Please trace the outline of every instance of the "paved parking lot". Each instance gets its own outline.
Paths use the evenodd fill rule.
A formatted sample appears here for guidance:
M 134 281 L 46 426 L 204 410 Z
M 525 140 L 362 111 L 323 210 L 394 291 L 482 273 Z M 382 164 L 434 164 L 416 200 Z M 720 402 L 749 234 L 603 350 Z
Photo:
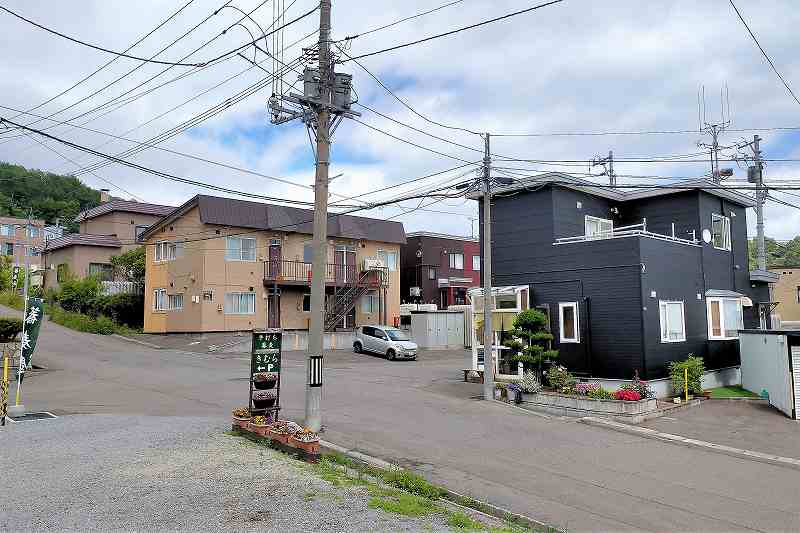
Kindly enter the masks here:
M 466 352 L 422 352 L 418 361 L 391 362 L 378 357 L 339 351 L 326 355 L 323 414 L 327 440 L 412 468 L 438 483 L 572 531 L 800 531 L 800 501 L 796 496 L 797 470 L 636 437 L 565 420 L 548 419 L 505 405 L 480 401 L 481 385 L 461 382 Z M 50 369 L 26 380 L 25 400 L 30 407 L 64 413 L 218 417 L 224 425 L 232 408 L 247 402 L 248 357 L 243 353 L 206 353 L 181 350 L 156 350 L 114 338 L 86 335 L 45 323 L 36 358 Z M 305 374 L 305 353 L 286 352 L 283 367 L 283 415 L 302 421 Z

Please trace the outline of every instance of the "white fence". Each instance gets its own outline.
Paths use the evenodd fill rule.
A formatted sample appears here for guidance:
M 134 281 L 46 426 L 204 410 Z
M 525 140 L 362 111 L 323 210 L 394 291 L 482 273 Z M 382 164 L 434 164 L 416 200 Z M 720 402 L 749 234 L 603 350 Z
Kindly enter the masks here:
M 105 295 L 130 294 L 143 294 L 144 286 L 142 282 L 118 281 L 102 281 L 102 293 Z

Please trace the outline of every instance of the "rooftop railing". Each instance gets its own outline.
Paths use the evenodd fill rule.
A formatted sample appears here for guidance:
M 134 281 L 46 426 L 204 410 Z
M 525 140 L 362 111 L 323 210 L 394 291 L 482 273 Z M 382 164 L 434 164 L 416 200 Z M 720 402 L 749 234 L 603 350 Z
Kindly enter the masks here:
M 610 230 L 596 232 L 589 235 L 584 235 L 569 237 L 557 238 L 554 245 L 603 240 L 615 239 L 633 237 L 644 237 L 687 245 L 700 246 L 694 230 L 691 232 L 692 238 L 686 239 L 675 236 L 675 228 L 673 223 L 672 228 L 672 235 L 666 235 L 652 232 L 647 230 L 647 222 L 645 218 L 642 223 L 633 225 L 617 227 Z

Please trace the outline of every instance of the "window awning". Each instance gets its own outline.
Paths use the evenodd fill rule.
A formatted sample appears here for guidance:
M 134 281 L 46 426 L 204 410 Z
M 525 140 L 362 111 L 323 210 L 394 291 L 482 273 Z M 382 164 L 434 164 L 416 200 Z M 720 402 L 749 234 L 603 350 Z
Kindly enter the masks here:
M 705 293 L 705 297 L 730 298 L 745 298 L 745 295 L 734 291 L 728 290 L 709 289 Z

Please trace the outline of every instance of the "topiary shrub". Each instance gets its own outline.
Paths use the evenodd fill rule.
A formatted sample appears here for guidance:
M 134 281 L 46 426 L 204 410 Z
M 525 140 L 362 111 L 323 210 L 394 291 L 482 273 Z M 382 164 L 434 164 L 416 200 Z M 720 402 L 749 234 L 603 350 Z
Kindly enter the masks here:
M 562 365 L 552 365 L 545 373 L 548 381 L 553 388 L 558 392 L 569 393 L 574 391 L 574 387 L 577 381 L 575 377 Z
M 11 342 L 15 340 L 17 336 L 22 330 L 22 320 L 17 318 L 3 317 L 0 320 L 0 342 Z
M 704 372 L 704 362 L 702 357 L 698 357 L 690 353 L 685 361 L 674 362 L 670 362 L 668 366 L 673 392 L 678 395 L 684 394 L 684 379 L 685 369 L 688 370 L 688 389 L 691 394 L 702 394 L 703 390 L 702 385 L 702 379 Z

